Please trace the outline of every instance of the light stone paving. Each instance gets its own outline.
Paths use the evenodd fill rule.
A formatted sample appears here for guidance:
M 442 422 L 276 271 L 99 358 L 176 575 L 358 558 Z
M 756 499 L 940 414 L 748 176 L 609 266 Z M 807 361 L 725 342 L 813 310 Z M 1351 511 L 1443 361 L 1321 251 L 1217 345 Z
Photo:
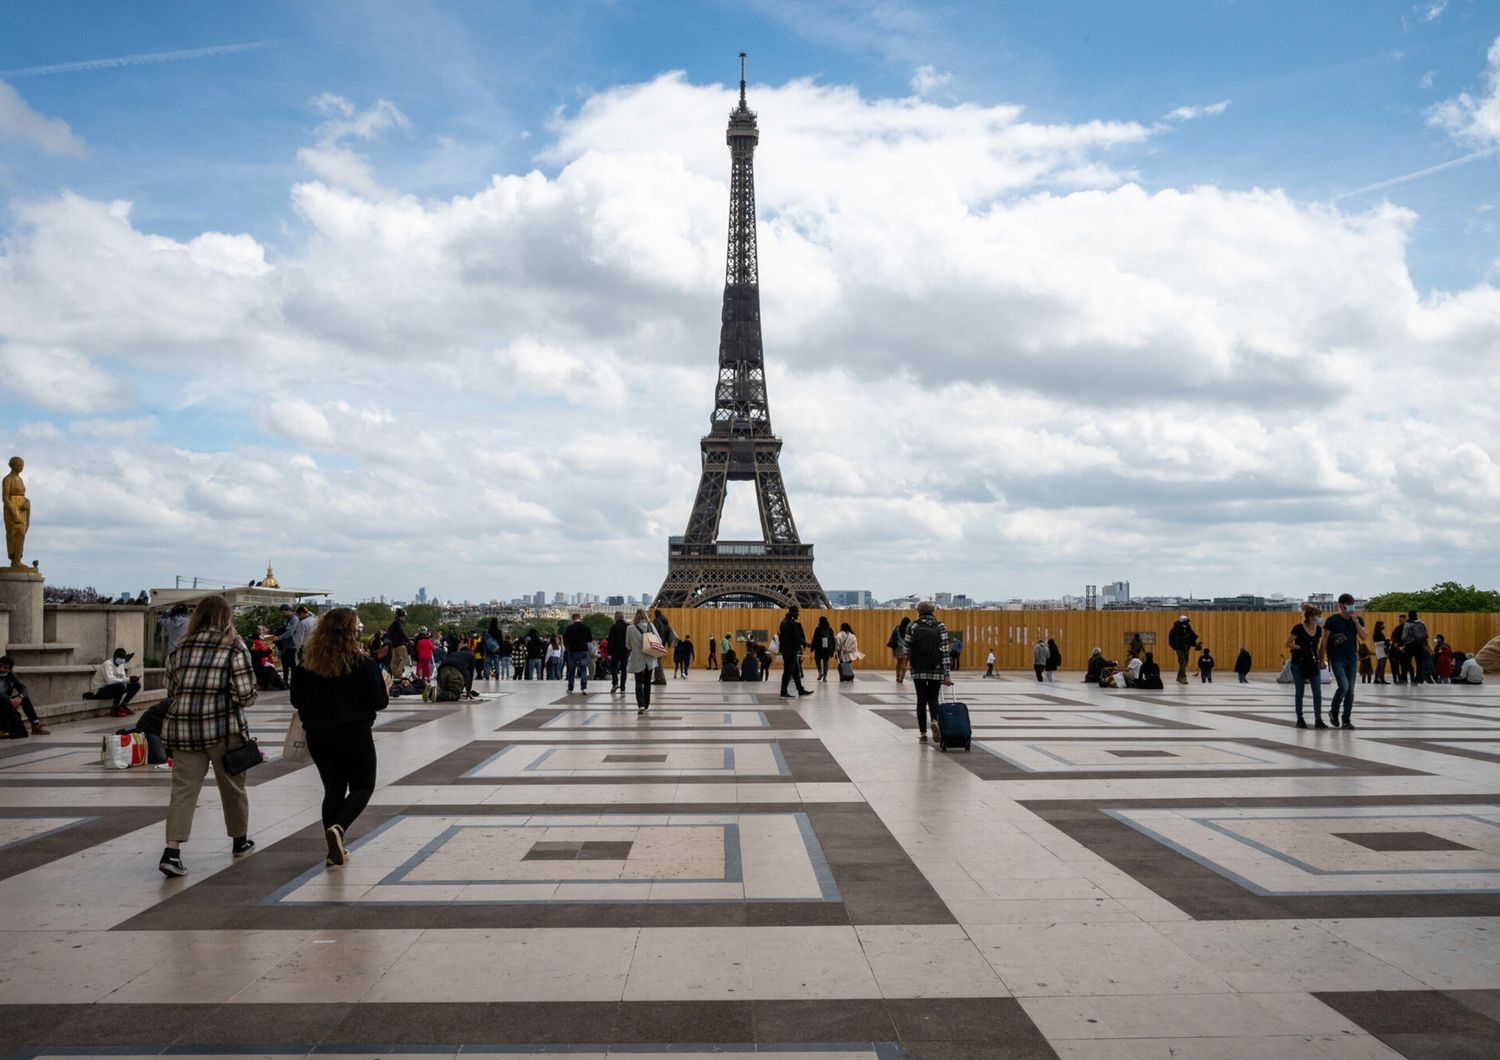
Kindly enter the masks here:
M 256 854 L 231 860 L 212 783 L 205 786 L 182 881 L 157 874 L 166 776 L 103 769 L 88 742 L 101 720 L 56 727 L 58 736 L 0 745 L 0 1000 L 5 1053 L 29 1056 L 235 1055 L 444 1056 L 476 1051 L 542 1058 L 772 1055 L 833 1060 L 957 1057 L 1343 1057 L 1484 1055 L 1500 999 L 1500 799 L 1500 699 L 1486 689 L 1361 687 L 1353 731 L 1290 729 L 1290 690 L 1266 681 L 1175 687 L 1143 697 L 1083 685 L 958 677 L 982 746 L 967 761 L 919 744 L 902 716 L 908 689 L 879 674 L 793 702 L 722 690 L 710 674 L 675 683 L 646 718 L 603 690 L 566 698 L 558 682 L 485 684 L 486 700 L 446 711 L 397 704 L 416 727 L 376 733 L 381 782 L 344 869 L 322 866 L 314 770 L 269 773 L 250 789 Z M 265 746 L 279 746 L 286 701 L 266 696 L 252 721 Z M 472 755 L 438 784 L 414 776 L 456 753 Z M 808 729 L 772 727 L 767 711 L 796 711 Z M 986 757 L 1005 770 L 989 779 L 973 763 Z M 1416 1030 L 1392 1032 L 1405 1012 Z

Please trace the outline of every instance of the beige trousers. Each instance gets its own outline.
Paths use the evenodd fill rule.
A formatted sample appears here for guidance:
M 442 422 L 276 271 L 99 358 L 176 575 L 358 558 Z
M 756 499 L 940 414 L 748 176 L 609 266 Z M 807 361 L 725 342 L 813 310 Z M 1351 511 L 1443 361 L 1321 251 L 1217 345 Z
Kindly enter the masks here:
M 408 668 L 410 664 L 410 657 L 409 650 L 406 644 L 392 648 L 390 663 L 390 668 L 393 679 L 400 679 Z
M 230 775 L 223 768 L 223 754 L 244 741 L 242 736 L 233 733 L 227 740 L 213 745 L 206 751 L 173 751 L 172 786 L 170 803 L 166 824 L 166 838 L 168 842 L 184 842 L 189 839 L 199 793 L 211 763 L 222 803 L 227 834 L 233 838 L 248 834 L 249 807 L 244 774 Z

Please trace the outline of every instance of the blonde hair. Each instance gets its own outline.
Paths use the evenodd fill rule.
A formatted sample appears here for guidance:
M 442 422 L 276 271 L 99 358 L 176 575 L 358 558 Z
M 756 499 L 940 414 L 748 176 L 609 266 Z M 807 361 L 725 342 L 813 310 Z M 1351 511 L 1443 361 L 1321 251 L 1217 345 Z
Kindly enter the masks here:
M 633 621 L 636 623 L 647 620 L 648 618 L 647 612 L 643 609 L 637 608 Z
M 1321 609 L 1311 602 L 1305 602 L 1301 607 L 1304 619 L 1312 618 L 1321 614 Z
M 326 677 L 336 677 L 350 672 L 365 655 L 364 647 L 359 638 L 359 620 L 357 614 L 350 608 L 335 608 L 320 618 L 309 635 L 303 649 L 302 666 L 311 672 Z
M 190 637 L 201 632 L 217 633 L 224 642 L 228 643 L 238 638 L 233 623 L 233 612 L 226 598 L 218 593 L 204 598 L 197 603 L 184 635 Z

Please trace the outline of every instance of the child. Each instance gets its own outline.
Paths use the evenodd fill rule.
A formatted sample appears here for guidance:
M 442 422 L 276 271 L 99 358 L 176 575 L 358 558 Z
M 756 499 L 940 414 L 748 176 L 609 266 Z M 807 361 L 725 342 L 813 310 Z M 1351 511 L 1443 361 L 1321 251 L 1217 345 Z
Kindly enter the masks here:
M 1248 675 L 1252 667 L 1252 658 L 1247 648 L 1242 646 L 1235 661 L 1234 670 L 1238 677 L 1240 683 L 1248 683 Z
M 1358 666 L 1362 685 L 1371 683 L 1373 679 L 1373 671 L 1372 652 L 1366 643 L 1361 642 L 1358 648 Z
M 1206 646 L 1202 648 L 1198 663 L 1200 674 L 1200 683 L 1212 683 L 1212 673 L 1215 662 L 1209 650 Z
M 994 665 L 996 661 L 996 655 L 992 648 L 988 653 L 986 659 L 987 668 L 983 677 L 988 678 L 994 677 Z

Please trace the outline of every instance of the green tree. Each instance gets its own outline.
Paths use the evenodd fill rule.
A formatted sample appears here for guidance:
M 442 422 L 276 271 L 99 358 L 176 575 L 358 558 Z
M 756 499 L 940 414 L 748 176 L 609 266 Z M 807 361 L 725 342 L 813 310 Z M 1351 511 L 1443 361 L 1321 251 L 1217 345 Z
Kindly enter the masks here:
M 355 610 L 368 634 L 376 630 L 383 630 L 387 628 L 393 619 L 393 609 L 387 604 L 376 601 L 369 601 L 355 605 Z
M 611 614 L 596 612 L 588 615 L 582 620 L 588 626 L 596 639 L 606 637 L 614 621 Z
M 253 638 L 260 628 L 266 628 L 273 634 L 277 632 L 284 621 L 282 612 L 277 607 L 260 606 L 236 611 L 234 621 L 236 631 L 245 639 Z
M 1478 589 L 1474 585 L 1465 586 L 1453 581 L 1446 581 L 1424 590 L 1388 592 L 1371 598 L 1366 605 L 1369 611 L 1409 611 L 1448 613 L 1500 613 L 1500 591 Z
M 428 604 L 415 604 L 405 605 L 406 618 L 405 624 L 409 632 L 413 633 L 422 626 L 426 626 L 431 630 L 438 627 L 441 617 L 441 613 L 438 607 Z

